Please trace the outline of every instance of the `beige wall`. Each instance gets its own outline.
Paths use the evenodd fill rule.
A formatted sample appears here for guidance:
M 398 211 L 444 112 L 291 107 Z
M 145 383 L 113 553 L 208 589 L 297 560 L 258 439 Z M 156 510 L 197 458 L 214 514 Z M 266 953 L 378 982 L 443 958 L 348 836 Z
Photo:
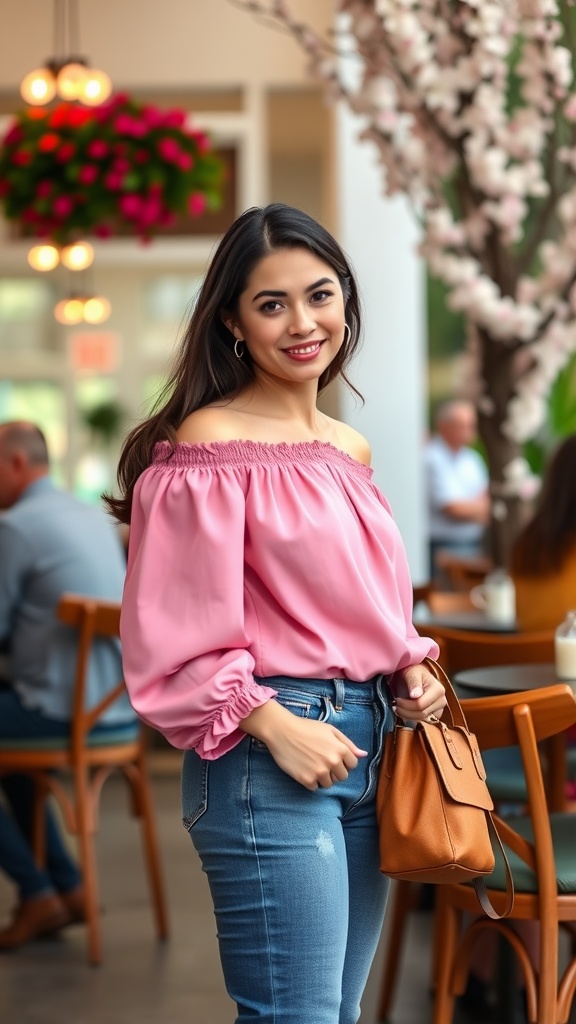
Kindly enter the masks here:
M 226 0 L 78 0 L 81 48 L 92 64 L 100 66 L 110 74 L 116 88 L 197 88 L 254 83 L 297 84 L 306 82 L 305 61 L 292 40 L 279 31 L 273 31 Z M 53 0 L 0 0 L 0 91 L 12 91 L 26 72 L 41 64 L 53 51 Z M 303 14 L 308 22 L 322 27 L 328 23 L 333 5 L 330 0 L 294 0 L 293 9 Z

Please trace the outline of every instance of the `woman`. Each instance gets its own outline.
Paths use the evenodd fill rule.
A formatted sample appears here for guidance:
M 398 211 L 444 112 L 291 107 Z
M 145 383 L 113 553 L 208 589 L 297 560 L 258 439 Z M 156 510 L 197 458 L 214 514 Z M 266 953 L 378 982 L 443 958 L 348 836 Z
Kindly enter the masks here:
M 534 516 L 520 533 L 513 548 L 511 558 L 511 574 L 515 582 L 517 619 L 521 630 L 542 630 L 555 628 L 563 621 L 568 611 L 576 606 L 576 435 L 571 435 L 560 444 L 547 467 Z
M 221 957 L 228 991 L 238 1006 L 238 1021 L 350 1024 L 358 1020 L 360 999 L 380 933 L 388 882 L 379 872 L 374 792 L 384 733 L 392 727 L 389 682 L 402 717 L 419 721 L 444 710 L 444 689 L 421 662 L 438 651 L 433 641 L 419 637 L 411 623 L 411 585 L 403 546 L 385 501 L 372 482 L 367 441 L 353 429 L 317 410 L 317 392 L 344 372 L 360 336 L 359 299 L 353 273 L 335 240 L 305 213 L 279 204 L 245 212 L 224 235 L 208 271 L 162 406 L 127 441 L 118 472 L 125 500 L 109 503 L 131 529 L 122 629 L 127 684 L 136 710 L 185 753 L 183 768 L 183 817 L 208 877 L 215 906 Z

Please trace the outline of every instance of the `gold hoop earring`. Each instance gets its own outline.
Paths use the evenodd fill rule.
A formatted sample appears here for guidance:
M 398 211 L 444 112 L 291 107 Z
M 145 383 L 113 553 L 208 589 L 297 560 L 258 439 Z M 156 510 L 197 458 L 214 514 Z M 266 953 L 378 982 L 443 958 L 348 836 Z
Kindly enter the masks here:
M 244 344 L 244 340 L 239 338 L 235 340 L 234 349 L 234 353 L 237 359 L 242 359 L 245 351 L 239 351 L 238 346 Z
M 344 328 L 345 332 L 347 329 L 348 333 L 348 336 L 344 339 L 347 344 L 350 342 L 351 334 L 351 329 L 347 322 L 346 324 L 345 322 Z

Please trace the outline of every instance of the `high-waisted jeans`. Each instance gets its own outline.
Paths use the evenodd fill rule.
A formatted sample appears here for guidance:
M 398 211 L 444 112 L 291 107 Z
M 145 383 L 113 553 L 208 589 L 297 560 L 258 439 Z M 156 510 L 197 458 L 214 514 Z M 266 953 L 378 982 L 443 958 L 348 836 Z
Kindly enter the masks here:
M 331 723 L 368 753 L 344 781 L 310 792 L 281 770 L 262 742 L 247 735 L 234 749 L 215 761 L 202 760 L 194 751 L 186 752 L 183 765 L 183 819 L 207 873 L 214 904 L 221 958 L 227 991 L 238 1006 L 237 1024 L 355 1024 L 360 1016 L 360 1000 L 380 935 L 389 881 L 379 871 L 375 800 L 377 773 L 385 734 L 393 727 L 386 682 L 381 676 L 363 684 L 339 679 L 313 680 L 272 677 L 258 680 L 278 690 L 278 701 L 295 715 Z

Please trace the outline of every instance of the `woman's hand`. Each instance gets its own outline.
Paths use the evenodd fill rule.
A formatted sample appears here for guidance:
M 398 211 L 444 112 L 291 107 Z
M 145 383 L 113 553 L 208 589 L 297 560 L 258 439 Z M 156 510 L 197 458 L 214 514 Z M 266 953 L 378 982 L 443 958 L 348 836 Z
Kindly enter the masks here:
M 394 689 L 396 696 L 395 700 L 397 712 L 402 719 L 416 721 L 425 721 L 432 716 L 440 717 L 446 705 L 445 689 L 443 685 L 429 669 L 423 664 L 416 664 L 398 672 L 394 678 Z
M 343 781 L 348 777 L 349 771 L 357 766 L 359 758 L 366 756 L 368 752 L 359 748 L 339 730 L 329 723 L 296 717 L 273 699 L 255 710 L 239 724 L 242 729 L 265 743 L 275 761 L 281 769 L 307 789 L 328 788 L 336 781 Z

